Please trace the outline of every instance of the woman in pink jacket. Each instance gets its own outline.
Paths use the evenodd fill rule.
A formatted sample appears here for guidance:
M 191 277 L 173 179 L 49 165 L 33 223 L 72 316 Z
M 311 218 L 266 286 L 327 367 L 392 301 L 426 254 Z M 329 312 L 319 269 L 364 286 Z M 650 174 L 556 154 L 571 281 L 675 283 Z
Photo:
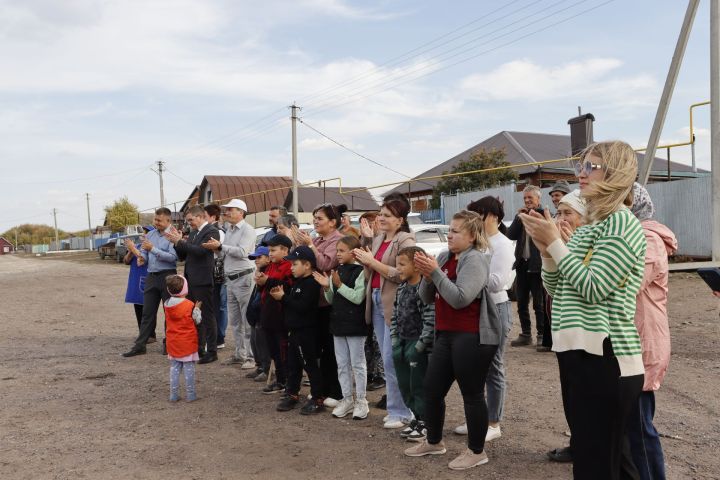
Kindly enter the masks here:
M 643 391 L 628 420 L 627 433 L 630 443 L 633 460 L 643 480 L 665 480 L 664 459 L 658 433 L 653 424 L 655 405 L 654 391 L 658 390 L 666 373 L 670 360 L 671 348 L 667 309 L 668 277 L 668 256 L 674 254 L 677 248 L 677 240 L 672 231 L 665 226 L 651 219 L 655 210 L 647 190 L 636 182 L 633 191 L 633 202 L 632 211 L 641 223 L 647 242 L 644 277 L 637 299 L 635 323 L 641 339 L 643 361 L 645 372 Z

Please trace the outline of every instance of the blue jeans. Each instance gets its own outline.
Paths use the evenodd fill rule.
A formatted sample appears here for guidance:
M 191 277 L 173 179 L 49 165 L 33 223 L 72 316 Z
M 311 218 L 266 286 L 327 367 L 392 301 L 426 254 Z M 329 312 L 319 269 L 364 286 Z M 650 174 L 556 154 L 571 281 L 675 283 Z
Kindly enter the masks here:
M 227 310 L 227 291 L 224 283 L 219 285 L 215 284 L 214 288 L 215 302 L 217 306 L 216 312 L 217 328 L 217 344 L 225 344 L 225 335 L 228 321 Z
M 380 289 L 374 289 L 372 292 L 372 320 L 383 362 L 386 383 L 387 409 L 388 415 L 390 420 L 410 420 L 413 415 L 402 399 L 393 362 L 392 347 L 389 328 L 386 324 L 384 316 Z
M 501 332 L 501 340 L 492 362 L 491 362 L 486 381 L 487 397 L 488 417 L 490 424 L 502 421 L 506 388 L 505 373 L 503 358 L 504 356 L 505 345 L 511 329 L 512 321 L 510 313 L 511 301 L 496 304 L 503 328 Z
M 630 445 L 633 460 L 642 480 L 665 480 L 664 456 L 658 433 L 653 424 L 655 408 L 655 402 L 654 391 L 643 391 L 628 419 L 626 430 Z

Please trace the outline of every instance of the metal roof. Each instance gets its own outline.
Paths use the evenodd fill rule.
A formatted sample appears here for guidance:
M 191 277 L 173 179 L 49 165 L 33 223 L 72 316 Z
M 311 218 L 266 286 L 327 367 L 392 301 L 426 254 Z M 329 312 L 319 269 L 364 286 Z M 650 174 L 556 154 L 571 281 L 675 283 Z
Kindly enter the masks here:
M 325 203 L 330 203 L 334 205 L 344 204 L 348 207 L 348 211 L 370 211 L 379 210 L 379 206 L 368 190 L 363 187 L 343 187 L 343 191 L 354 191 L 351 193 L 341 195 L 339 187 L 304 187 L 299 189 L 298 194 L 298 210 L 304 212 L 311 212 L 319 205 Z M 285 206 L 290 208 L 292 203 L 292 191 L 290 191 L 286 197 Z
M 200 185 L 201 199 L 208 189 L 212 192 L 212 203 L 224 203 L 234 198 L 240 198 L 247 204 L 249 212 L 267 211 L 274 205 L 283 205 L 292 185 L 292 179 L 288 177 L 256 176 L 222 176 L 206 175 Z
M 506 151 L 506 161 L 513 165 L 546 160 L 557 159 L 570 156 L 571 147 L 569 135 L 503 131 L 464 151 L 413 178 L 436 176 L 450 172 L 454 166 L 461 162 L 469 159 L 473 152 L 479 149 L 491 150 L 496 149 Z M 386 194 L 397 192 L 406 193 L 410 191 L 414 193 L 427 192 L 439 183 L 439 179 L 412 182 L 410 190 L 406 183 L 389 190 Z M 516 168 L 517 174 L 522 175 L 535 172 L 538 168 L 549 169 L 568 166 L 561 162 L 544 166 L 528 166 Z M 692 166 L 671 161 L 671 172 L 692 173 Z M 652 167 L 652 172 L 667 170 L 667 160 L 656 157 Z M 643 160 L 644 154 L 637 153 L 639 163 Z M 698 173 L 708 173 L 704 170 L 698 169 Z

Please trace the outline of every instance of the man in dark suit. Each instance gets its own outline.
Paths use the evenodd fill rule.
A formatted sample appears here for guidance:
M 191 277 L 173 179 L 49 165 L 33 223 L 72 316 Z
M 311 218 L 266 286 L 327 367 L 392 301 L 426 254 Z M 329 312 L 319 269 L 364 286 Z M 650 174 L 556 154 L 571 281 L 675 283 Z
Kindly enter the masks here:
M 184 240 L 179 232 L 175 231 L 166 234 L 166 238 L 172 242 L 179 259 L 185 261 L 184 275 L 188 283 L 188 298 L 194 302 L 201 301 L 202 320 L 198 328 L 199 340 L 200 364 L 210 363 L 217 360 L 217 326 L 214 309 L 213 292 L 214 255 L 212 251 L 205 249 L 201 245 L 211 239 L 220 240 L 219 230 L 215 226 L 208 223 L 206 213 L 201 206 L 197 205 L 190 208 L 185 216 L 192 229 L 187 239 Z
M 517 306 L 521 327 L 521 334 L 511 342 L 511 346 L 532 345 L 532 334 L 529 304 L 531 295 L 536 322 L 536 345 L 539 350 L 542 346 L 545 316 L 544 311 L 544 291 L 541 276 L 542 263 L 540 253 L 530 237 L 526 234 L 524 226 L 518 214 L 507 231 L 507 238 L 516 241 L 515 254 L 516 286 Z M 529 185 L 523 191 L 524 208 L 520 209 L 519 213 L 527 213 L 531 210 L 540 210 L 541 189 L 537 186 Z

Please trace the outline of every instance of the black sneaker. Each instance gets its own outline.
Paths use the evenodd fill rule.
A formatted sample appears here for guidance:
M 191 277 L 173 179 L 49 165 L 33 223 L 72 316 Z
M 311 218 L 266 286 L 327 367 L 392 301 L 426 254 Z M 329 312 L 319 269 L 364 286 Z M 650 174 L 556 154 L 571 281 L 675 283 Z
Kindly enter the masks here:
M 425 440 L 427 435 L 427 430 L 424 422 L 420 421 L 415 422 L 415 427 L 413 430 L 406 438 L 407 441 L 417 442 L 421 442 Z
M 261 367 L 250 372 L 245 375 L 245 378 L 253 379 L 262 373 L 263 373 L 263 369 L 262 371 Z
M 127 352 L 123 353 L 122 356 L 126 358 L 132 357 L 134 356 L 146 354 L 146 350 L 145 348 L 141 348 L 133 347 L 132 349 Z
M 380 400 L 376 403 L 375 407 L 379 409 L 386 410 L 387 408 L 387 396 L 385 395 L 383 395 Z
M 322 399 L 310 399 L 301 409 L 300 413 L 303 415 L 311 415 L 320 413 L 324 411 L 325 409 Z
M 414 431 L 417 426 L 418 422 L 416 419 L 413 419 L 399 434 L 401 438 L 408 438 L 410 434 Z
M 368 383 L 367 387 L 367 391 L 373 391 L 378 390 L 384 388 L 386 384 L 384 380 L 382 378 L 378 378 Z
M 262 393 L 265 394 L 269 394 L 267 395 L 283 392 L 285 387 L 281 384 L 276 382 L 274 382 L 271 384 L 266 386 L 262 389 Z
M 289 395 L 280 401 L 276 408 L 276 410 L 281 412 L 293 410 L 298 405 L 299 401 L 299 397 L 296 395 Z

